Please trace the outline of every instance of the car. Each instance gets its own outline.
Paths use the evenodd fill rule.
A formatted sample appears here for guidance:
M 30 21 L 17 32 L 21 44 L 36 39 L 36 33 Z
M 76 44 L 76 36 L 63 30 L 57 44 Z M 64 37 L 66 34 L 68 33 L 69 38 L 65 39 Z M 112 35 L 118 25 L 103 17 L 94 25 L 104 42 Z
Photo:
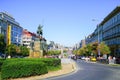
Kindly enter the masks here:
M 82 60 L 85 60 L 85 57 L 81 57 Z
M 90 58 L 90 61 L 96 62 L 97 60 L 97 59 L 93 57 L 94 58 Z

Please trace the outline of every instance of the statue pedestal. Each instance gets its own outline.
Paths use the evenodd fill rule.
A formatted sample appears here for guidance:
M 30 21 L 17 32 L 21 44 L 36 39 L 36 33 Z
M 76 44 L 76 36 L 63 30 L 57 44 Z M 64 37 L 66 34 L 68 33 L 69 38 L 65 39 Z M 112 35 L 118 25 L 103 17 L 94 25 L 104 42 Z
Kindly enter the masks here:
M 43 52 L 40 47 L 40 41 L 35 41 L 33 47 L 33 51 L 31 48 L 29 57 L 32 58 L 39 58 L 43 57 Z

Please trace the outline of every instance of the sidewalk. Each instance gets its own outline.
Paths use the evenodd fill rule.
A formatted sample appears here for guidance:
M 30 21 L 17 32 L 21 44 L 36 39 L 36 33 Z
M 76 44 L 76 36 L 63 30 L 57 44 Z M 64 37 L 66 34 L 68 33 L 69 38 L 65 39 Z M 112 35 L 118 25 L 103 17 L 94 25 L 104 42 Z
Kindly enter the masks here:
M 71 61 L 73 60 L 67 59 L 63 59 L 61 60 L 62 64 L 62 69 L 57 71 L 53 71 L 49 72 L 46 74 L 38 76 L 35 76 L 24 78 L 10 79 L 13 80 L 36 80 L 45 79 L 45 78 L 58 76 L 70 73 L 76 70 L 76 66 L 75 62 Z

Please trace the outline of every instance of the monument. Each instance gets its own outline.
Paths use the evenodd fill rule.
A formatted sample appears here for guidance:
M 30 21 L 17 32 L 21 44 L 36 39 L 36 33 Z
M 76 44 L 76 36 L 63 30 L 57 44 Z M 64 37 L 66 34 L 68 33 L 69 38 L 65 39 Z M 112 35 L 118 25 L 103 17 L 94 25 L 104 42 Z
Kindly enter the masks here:
M 42 30 L 42 26 L 40 25 L 39 24 L 37 32 L 38 36 L 38 38 L 35 38 L 35 40 L 31 42 L 31 45 L 29 57 L 34 58 L 39 58 L 43 57 L 43 50 L 41 48 L 41 43 L 42 33 L 43 35 Z

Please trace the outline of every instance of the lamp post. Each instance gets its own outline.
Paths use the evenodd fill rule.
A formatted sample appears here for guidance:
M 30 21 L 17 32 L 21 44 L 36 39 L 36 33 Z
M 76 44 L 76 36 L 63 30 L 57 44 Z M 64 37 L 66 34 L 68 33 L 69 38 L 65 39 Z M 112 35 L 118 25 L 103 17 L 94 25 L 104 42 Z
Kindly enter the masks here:
M 97 25 L 98 37 L 98 45 L 99 47 L 100 42 L 99 35 L 100 35 L 99 30 L 99 26 L 101 25 Z M 98 53 L 100 59 L 101 52 L 100 54 L 100 49 L 98 48 Z M 97 21 L 99 20 L 93 19 L 91 20 L 93 21 Z
M 99 37 L 99 25 L 97 25 L 98 31 L 98 45 L 99 47 L 100 42 Z M 100 59 L 100 49 L 98 48 L 98 53 Z

